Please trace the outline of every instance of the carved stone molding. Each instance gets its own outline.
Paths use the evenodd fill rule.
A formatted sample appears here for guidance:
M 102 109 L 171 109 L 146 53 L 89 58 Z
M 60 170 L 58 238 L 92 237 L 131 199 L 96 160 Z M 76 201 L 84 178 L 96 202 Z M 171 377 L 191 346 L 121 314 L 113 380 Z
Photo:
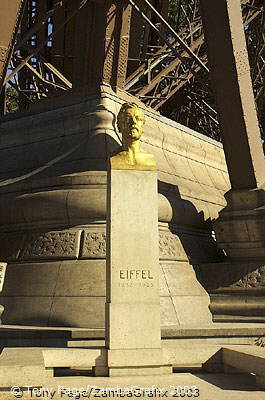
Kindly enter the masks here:
M 255 339 L 255 343 L 253 343 L 257 346 L 261 347 L 265 347 L 265 336 L 261 336 Z
M 2 233 L 0 236 L 0 259 L 7 261 L 39 259 L 71 259 L 80 257 L 82 259 L 96 258 L 103 259 L 106 257 L 106 233 L 100 228 L 92 226 L 84 230 L 80 229 L 74 229 L 58 231 L 38 232 L 31 234 L 26 232 Z M 159 251 L 161 260 L 187 261 L 189 257 L 191 262 L 202 262 L 205 260 L 215 260 L 214 254 L 216 250 L 212 251 L 209 238 L 201 238 L 197 236 L 185 233 L 174 234 L 167 230 L 161 230 L 159 233 Z M 253 280 L 257 281 L 262 278 L 258 276 L 249 277 L 249 286 Z M 261 270 L 258 275 L 263 276 L 265 272 Z
M 159 247 L 160 259 L 169 260 L 174 260 L 185 259 L 187 258 L 184 252 L 180 241 L 179 237 L 169 232 L 165 232 L 163 231 L 159 233 Z
M 105 232 L 97 231 L 93 232 L 85 231 L 84 233 L 84 237 L 83 244 L 81 250 L 81 258 L 101 258 L 101 259 L 106 257 L 106 234 Z
M 246 281 L 246 287 L 249 288 L 265 288 L 265 266 L 261 266 L 261 267 L 253 271 L 249 272 L 248 273 L 243 279 Z
M 31 236 L 27 243 L 27 244 L 22 253 L 22 260 L 39 259 L 71 259 L 78 258 L 81 231 L 70 231 L 49 232 L 38 235 Z

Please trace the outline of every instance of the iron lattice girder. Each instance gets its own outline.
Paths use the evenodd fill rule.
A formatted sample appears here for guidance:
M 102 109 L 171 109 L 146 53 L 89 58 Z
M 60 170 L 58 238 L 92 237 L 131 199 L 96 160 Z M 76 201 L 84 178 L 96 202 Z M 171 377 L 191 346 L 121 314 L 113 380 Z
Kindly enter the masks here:
M 84 52 L 75 62 L 74 71 L 79 63 L 87 64 L 86 69 L 79 75 L 73 71 L 69 74 L 62 64 L 67 62 L 68 56 L 61 47 L 62 42 L 69 43 L 71 30 L 66 34 L 66 28 L 72 21 L 71 13 L 76 6 L 83 10 L 78 17 L 80 21 L 92 4 L 99 10 L 109 10 L 109 18 L 108 29 L 113 21 L 113 14 L 123 12 L 122 17 L 118 17 L 120 24 L 113 24 L 114 36 L 108 31 L 106 36 L 105 59 L 103 68 L 97 63 L 99 67 L 94 74 L 99 79 L 103 79 L 113 87 L 124 88 L 140 98 L 144 102 L 155 109 L 159 109 L 178 92 L 183 93 L 183 89 L 187 90 L 186 100 L 193 102 L 194 107 L 206 107 L 207 114 L 208 99 L 204 105 L 196 100 L 201 97 L 195 94 L 194 82 L 199 82 L 202 78 L 207 80 L 208 73 L 206 52 L 200 16 L 198 10 L 199 0 L 179 0 L 178 4 L 179 8 L 176 17 L 177 32 L 167 22 L 170 1 L 150 0 L 122 0 L 123 5 L 134 3 L 132 14 L 132 26 L 130 34 L 128 29 L 130 14 L 126 13 L 118 7 L 121 1 L 89 0 L 85 7 L 86 0 L 60 1 L 53 0 L 52 7 L 44 12 L 44 2 L 36 1 L 36 7 L 41 6 L 41 12 L 34 21 L 35 26 L 28 26 L 21 39 L 17 41 L 11 66 L 19 74 L 13 73 L 13 79 L 8 82 L 29 101 L 34 101 L 43 96 L 51 96 L 56 90 L 65 90 L 71 88 L 72 84 L 83 87 L 88 72 L 90 76 L 89 85 L 95 84 L 98 80 L 92 77 L 92 72 L 98 48 L 94 43 L 94 53 Z M 259 26 L 262 8 L 260 0 L 242 0 L 244 20 L 246 26 Z M 257 62 L 258 68 L 253 71 L 254 90 L 261 104 L 264 83 L 264 58 L 261 52 Z M 116 57 L 108 50 L 108 39 L 115 37 Z M 46 37 L 43 29 L 49 18 L 53 20 L 53 31 L 49 36 L 46 28 Z M 30 47 L 27 40 L 33 35 L 37 35 L 36 45 Z M 126 70 L 128 49 L 129 53 L 126 83 L 124 81 Z M 47 40 L 52 40 L 52 47 L 47 50 Z M 65 5 L 71 3 L 72 8 L 65 11 Z M 92 19 L 87 19 L 83 29 L 87 29 L 88 23 Z M 29 52 L 33 56 L 30 60 L 26 61 Z M 98 24 L 94 25 L 94 29 L 98 29 Z M 26 53 L 20 50 L 26 48 Z M 213 118 L 215 121 L 215 114 L 213 110 Z M 93 36 L 93 29 L 89 34 Z M 202 70 L 206 70 L 203 77 Z M 111 12 L 111 4 L 114 8 Z M 131 38 L 128 42 L 129 33 Z
M 109 0 L 107 2 L 107 19 L 106 24 L 105 47 L 105 56 L 103 68 L 103 80 L 114 88 L 124 88 L 126 75 L 129 45 L 131 15 L 132 7 L 127 2 L 116 0 L 117 1 Z
M 65 26 L 86 4 L 93 5 L 94 3 L 87 0 L 80 0 L 70 3 L 75 5 L 69 13 L 69 3 L 65 0 L 54 3 L 52 8 L 43 12 L 45 4 L 34 1 L 36 10 L 41 3 L 40 13 L 41 17 L 35 12 L 28 11 L 26 19 L 30 18 L 34 19 L 33 27 L 27 22 L 28 28 L 22 38 L 17 42 L 10 67 L 12 71 L 5 78 L 4 84 L 12 80 L 12 86 L 24 95 L 30 91 L 28 86 L 32 87 L 33 99 L 34 101 L 36 92 L 40 96 L 46 96 L 53 93 L 53 89 L 65 90 L 72 87 L 72 83 L 50 62 L 45 59 L 45 52 L 49 51 L 49 58 L 53 59 L 54 49 L 58 41 L 54 41 L 60 32 Z M 127 66 L 131 11 L 131 5 L 128 5 L 127 0 L 119 1 L 108 0 L 105 2 L 95 3 L 94 7 L 100 8 L 106 17 L 106 22 L 103 18 L 104 31 L 101 40 L 105 42 L 105 58 L 102 62 L 102 75 L 99 77 L 114 87 L 123 87 L 125 82 Z M 39 35 L 39 33 L 47 23 L 52 16 L 56 24 L 53 23 L 53 29 L 45 35 Z M 68 4 L 67 15 L 63 18 L 57 18 L 58 11 Z M 35 46 L 29 46 L 28 42 L 36 35 Z M 23 89 L 18 80 L 28 82 L 27 87 Z M 47 49 L 47 44 L 52 41 L 51 49 Z M 27 0 L 27 4 L 30 5 L 32 0 Z M 95 78 L 90 80 L 95 84 Z M 64 35 L 61 42 L 65 41 Z M 30 102 L 32 99 L 26 96 Z M 92 44 L 95 48 L 96 43 Z M 82 58 L 80 61 L 85 62 Z M 59 59 L 55 58 L 55 62 Z M 102 13 L 100 17 L 102 20 Z
M 203 45 L 204 39 L 201 20 L 196 13 L 192 13 L 196 20 L 188 22 L 189 32 L 188 36 L 185 31 L 181 34 L 174 37 L 175 41 L 169 45 L 165 39 L 166 44 L 160 49 L 152 55 L 152 59 L 148 59 L 143 62 L 134 73 L 129 76 L 126 81 L 126 89 L 135 95 L 140 97 L 143 101 L 153 108 L 158 109 L 172 96 L 181 88 L 186 84 L 190 82 L 207 62 L 206 48 Z M 256 0 L 252 0 L 251 4 L 244 0 L 242 1 L 243 9 L 244 23 L 246 27 L 248 26 L 260 16 L 263 10 L 262 6 L 257 7 L 253 4 Z M 144 8 L 144 4 L 150 3 L 146 0 L 141 1 L 142 7 L 139 6 L 139 1 L 135 0 L 129 0 L 133 4 L 154 30 L 154 24 L 148 16 Z M 190 51 L 185 53 L 176 45 L 182 45 L 185 44 L 185 49 L 188 44 Z M 200 36 L 194 42 L 192 39 L 195 32 L 200 32 Z M 158 21 L 165 22 L 161 17 Z M 180 41 L 181 36 L 186 39 Z M 157 73 L 152 73 L 155 69 Z M 180 72 L 184 69 L 186 72 Z M 146 76 L 148 78 L 146 83 Z M 181 68 L 182 64 L 184 68 Z
M 158 19 L 161 24 L 166 28 L 173 37 L 178 44 L 184 48 L 191 58 L 192 57 L 206 72 L 210 72 L 206 66 L 194 52 L 190 48 L 185 42 L 162 16 L 152 5 L 148 0 L 128 0 L 136 9 L 150 25 L 154 29 L 158 35 L 171 50 L 175 56 L 179 57 L 179 54 L 175 47 L 171 43 L 171 41 L 167 39 L 167 37 L 160 32 L 160 31 L 152 21 L 145 13 L 145 5 L 152 12 L 153 12 Z
M 23 8 L 26 0 L 13 0 L 10 4 L 10 2 L 6 0 L 1 4 L 0 23 L 0 91 L 2 86 L 2 82 L 4 78 L 13 48 L 15 41 L 18 28 Z
M 31 59 L 39 53 L 43 48 L 74 16 L 80 11 L 82 7 L 86 4 L 87 0 L 86 1 L 82 1 L 76 9 L 52 32 L 47 36 L 20 62 L 18 64 L 9 75 L 5 77 L 4 84 L 5 84 L 13 78 L 22 68 L 26 66 L 31 69 L 31 70 L 37 77 L 41 77 L 39 73 L 34 67 L 29 67 Z M 42 20 L 34 26 L 31 30 L 32 34 L 36 32 L 38 28 L 42 27 L 49 17 L 55 13 L 59 6 L 63 4 L 59 2 L 54 9 L 47 11 L 44 16 Z M 71 87 L 71 83 L 67 80 L 58 72 L 54 66 L 50 68 L 54 74 L 58 76 L 64 83 L 65 81 L 67 88 Z M 29 36 L 29 32 L 28 31 L 19 44 L 25 44 Z M 16 49 L 20 48 L 17 44 Z

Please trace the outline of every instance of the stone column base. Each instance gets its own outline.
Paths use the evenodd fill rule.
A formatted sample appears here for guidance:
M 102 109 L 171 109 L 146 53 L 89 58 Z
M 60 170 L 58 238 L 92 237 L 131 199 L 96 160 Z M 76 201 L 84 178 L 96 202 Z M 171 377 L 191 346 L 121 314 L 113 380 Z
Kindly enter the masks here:
M 214 322 L 243 322 L 247 321 L 252 322 L 265 322 L 265 259 L 262 261 L 228 261 L 221 263 L 215 263 L 203 264 L 199 266 L 199 279 L 210 295 L 210 309 L 213 315 Z
M 227 205 L 219 214 L 218 218 L 213 224 L 219 249 L 224 249 L 227 256 L 230 260 L 265 260 L 265 244 L 264 240 L 265 230 L 265 191 L 263 187 L 258 189 L 244 190 L 231 190 L 225 194 Z

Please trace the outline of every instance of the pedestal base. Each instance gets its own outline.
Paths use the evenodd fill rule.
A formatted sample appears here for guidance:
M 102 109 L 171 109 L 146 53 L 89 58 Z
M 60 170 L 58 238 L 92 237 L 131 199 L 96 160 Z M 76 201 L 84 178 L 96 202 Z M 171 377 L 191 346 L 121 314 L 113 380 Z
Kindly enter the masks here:
M 120 376 L 140 376 L 167 375 L 172 373 L 172 367 L 168 366 L 158 366 L 156 367 L 132 367 L 128 368 L 122 367 L 123 368 L 94 367 L 93 370 L 93 375 L 96 376 L 107 376 L 111 377 Z
M 96 376 L 129 376 L 152 375 L 157 375 L 172 374 L 172 366 L 168 361 L 164 360 L 162 349 L 116 349 L 114 350 L 107 350 L 107 365 L 101 365 L 93 367 L 93 374 Z
M 221 263 L 212 263 L 200 265 L 199 270 L 200 274 L 199 278 L 202 284 L 210 294 L 210 309 L 213 315 L 214 322 L 265 322 L 265 259 L 261 261 L 249 260 L 251 261 L 229 261 Z

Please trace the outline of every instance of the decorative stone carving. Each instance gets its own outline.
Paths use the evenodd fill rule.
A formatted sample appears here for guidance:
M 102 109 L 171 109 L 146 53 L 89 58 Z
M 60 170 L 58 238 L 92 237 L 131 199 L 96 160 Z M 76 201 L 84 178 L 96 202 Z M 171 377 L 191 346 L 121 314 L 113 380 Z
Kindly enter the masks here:
M 184 259 L 188 258 L 182 253 L 184 253 L 181 247 L 181 244 L 178 237 L 169 232 L 160 232 L 159 235 L 159 245 L 160 259 L 173 260 Z
M 107 233 L 98 231 L 99 232 L 89 232 L 85 231 L 84 234 L 84 239 L 81 251 L 81 258 L 105 258 L 106 256 L 106 234 Z
M 81 232 L 77 231 L 63 231 L 59 232 L 49 232 L 42 234 L 38 236 L 31 237 L 22 254 L 22 260 L 31 259 L 73 259 L 78 257 L 79 250 L 80 236 Z
M 265 336 L 261 336 L 255 339 L 255 343 L 253 343 L 257 346 L 261 347 L 265 347 Z
M 248 273 L 244 278 L 244 279 L 246 282 L 246 287 L 249 288 L 256 288 L 265 287 L 265 266 L 263 266 L 261 267 Z
M 83 244 L 81 250 L 81 258 L 105 258 L 106 254 L 106 236 L 105 232 L 96 231 L 94 232 L 85 232 L 84 237 Z M 178 237 L 169 232 L 160 232 L 159 237 L 159 243 L 160 259 L 173 260 L 182 260 L 187 258 Z

